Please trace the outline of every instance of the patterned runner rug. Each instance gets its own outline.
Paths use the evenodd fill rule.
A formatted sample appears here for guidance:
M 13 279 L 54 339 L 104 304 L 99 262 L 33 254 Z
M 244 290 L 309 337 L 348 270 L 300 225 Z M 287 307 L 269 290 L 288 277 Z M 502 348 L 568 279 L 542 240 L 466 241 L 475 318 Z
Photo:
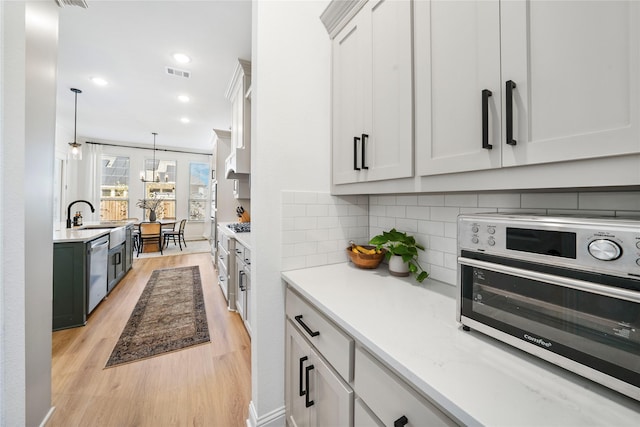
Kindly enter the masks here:
M 116 365 L 135 361 L 210 341 L 202 290 L 199 266 L 191 266 L 176 268 L 154 270 L 133 311 L 105 367 L 111 367 Z

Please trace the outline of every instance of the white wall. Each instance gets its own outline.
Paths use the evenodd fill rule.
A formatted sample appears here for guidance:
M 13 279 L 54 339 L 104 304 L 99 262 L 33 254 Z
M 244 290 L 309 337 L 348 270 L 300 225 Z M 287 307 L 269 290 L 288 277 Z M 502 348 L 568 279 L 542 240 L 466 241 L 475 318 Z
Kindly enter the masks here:
M 328 1 L 253 1 L 252 99 L 252 187 L 251 191 L 252 213 L 252 309 L 255 314 L 252 324 L 252 398 L 250 421 L 253 425 L 284 425 L 284 287 L 280 277 L 281 264 L 282 190 L 329 192 L 330 68 L 330 40 L 319 18 Z
M 55 2 L 1 2 L 0 7 L 0 26 L 2 30 L 1 87 L 2 154 L 0 158 L 1 176 L 0 188 L 1 202 L 0 234 L 1 284 L 0 395 L 0 424 L 10 426 L 37 426 L 44 420 L 51 408 L 51 339 L 53 254 L 51 212 L 53 193 L 50 183 L 53 170 L 55 124 L 55 107 L 58 12 Z

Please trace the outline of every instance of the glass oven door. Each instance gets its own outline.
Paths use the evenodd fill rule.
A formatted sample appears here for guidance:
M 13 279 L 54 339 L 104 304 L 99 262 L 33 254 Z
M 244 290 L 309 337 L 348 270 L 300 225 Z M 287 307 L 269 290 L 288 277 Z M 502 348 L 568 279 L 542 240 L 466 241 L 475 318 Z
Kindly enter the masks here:
M 462 323 L 485 332 L 484 325 L 542 349 L 546 351 L 530 351 L 566 367 L 567 363 L 560 363 L 551 356 L 540 355 L 547 351 L 634 386 L 638 391 L 640 386 L 640 281 L 545 265 L 472 252 L 463 251 L 460 258 L 461 276 L 460 314 Z M 513 344 L 528 351 L 527 344 Z

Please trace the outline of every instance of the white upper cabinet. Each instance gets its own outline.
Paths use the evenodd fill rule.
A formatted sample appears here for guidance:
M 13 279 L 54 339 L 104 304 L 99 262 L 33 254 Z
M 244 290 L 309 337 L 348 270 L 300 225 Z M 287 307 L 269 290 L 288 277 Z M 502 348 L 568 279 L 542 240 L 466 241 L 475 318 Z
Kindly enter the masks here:
M 251 62 L 239 59 L 225 96 L 231 101 L 232 107 L 231 138 L 231 151 L 225 162 L 225 177 L 229 179 L 247 179 L 251 169 L 251 152 L 250 148 L 251 134 L 251 111 L 250 98 L 251 76 Z
M 436 1 L 415 3 L 416 131 L 417 174 L 421 176 L 622 155 L 640 151 L 639 68 L 640 38 L 639 3 L 632 1 L 486 1 Z
M 501 85 L 500 72 L 500 6 L 498 1 L 439 1 L 427 2 L 419 1 L 415 3 L 416 31 L 415 51 L 416 55 L 416 141 L 417 171 L 418 175 L 425 175 L 485 169 L 500 167 L 501 161 L 500 147 L 501 141 L 500 112 Z M 483 121 L 483 103 L 487 113 Z
M 503 165 L 508 166 L 609 156 L 638 152 L 640 147 L 639 104 L 640 5 L 636 0 L 625 1 L 506 1 L 501 3 L 502 43 L 502 84 L 510 80 L 516 84 L 513 94 L 513 132 L 516 144 L 503 150 Z M 508 101 L 503 104 L 505 118 L 510 113 L 505 111 Z
M 332 150 L 333 184 L 339 184 L 393 179 L 413 176 L 413 125 L 412 49 L 412 6 L 410 1 L 400 0 L 379 0 L 367 2 L 333 40 L 333 121 Z

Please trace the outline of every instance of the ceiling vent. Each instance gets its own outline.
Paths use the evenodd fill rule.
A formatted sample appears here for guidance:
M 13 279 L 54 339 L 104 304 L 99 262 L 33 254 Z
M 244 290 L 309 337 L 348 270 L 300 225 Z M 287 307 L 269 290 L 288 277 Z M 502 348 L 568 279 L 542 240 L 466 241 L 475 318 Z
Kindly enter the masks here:
M 180 77 L 189 78 L 191 77 L 191 73 L 190 71 L 182 70 L 166 66 L 166 71 L 169 76 L 170 75 Z
M 86 0 L 56 0 L 56 4 L 57 3 L 59 7 L 72 6 L 78 6 L 84 8 L 88 8 L 88 6 Z

